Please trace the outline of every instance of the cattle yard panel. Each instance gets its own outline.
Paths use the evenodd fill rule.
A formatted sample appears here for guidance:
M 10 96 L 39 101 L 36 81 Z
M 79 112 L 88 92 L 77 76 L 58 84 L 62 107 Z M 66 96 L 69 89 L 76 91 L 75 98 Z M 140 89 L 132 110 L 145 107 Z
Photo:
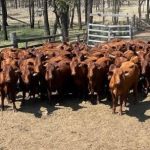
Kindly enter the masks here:
M 132 32 L 131 25 L 105 25 L 95 24 L 89 23 L 88 26 L 88 32 L 87 43 L 88 45 L 93 47 L 96 43 L 103 43 L 111 40 L 112 39 L 116 38 L 125 39 L 131 39 L 132 37 Z

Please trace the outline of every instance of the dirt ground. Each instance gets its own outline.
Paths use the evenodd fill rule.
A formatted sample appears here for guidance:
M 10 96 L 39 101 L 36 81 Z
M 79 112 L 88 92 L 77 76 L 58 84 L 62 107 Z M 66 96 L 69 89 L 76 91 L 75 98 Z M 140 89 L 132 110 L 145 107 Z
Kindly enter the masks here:
M 67 98 L 62 105 L 56 105 L 55 107 L 51 107 L 47 105 L 46 101 L 35 101 L 27 100 L 25 105 L 22 106 L 20 101 L 17 101 L 17 108 L 19 109 L 17 113 L 13 113 L 11 105 L 7 105 L 7 101 L 5 101 L 7 107 L 5 111 L 0 113 L 0 150 L 47 150 L 45 149 L 54 150 L 138 150 L 149 150 L 150 144 L 150 99 L 150 94 L 147 98 L 140 102 L 136 105 L 129 105 L 124 109 L 125 111 L 123 116 L 119 116 L 118 114 L 112 115 L 109 103 L 104 101 L 97 105 L 92 105 L 88 102 L 83 101 L 81 102 L 76 99 Z

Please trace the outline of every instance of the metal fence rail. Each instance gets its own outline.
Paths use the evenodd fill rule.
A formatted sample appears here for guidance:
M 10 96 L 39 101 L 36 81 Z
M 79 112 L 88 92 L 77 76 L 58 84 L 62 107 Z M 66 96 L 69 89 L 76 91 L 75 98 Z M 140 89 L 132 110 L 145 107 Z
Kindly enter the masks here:
M 131 25 L 106 25 L 94 24 L 90 23 L 88 26 L 87 44 L 90 46 L 94 46 L 96 42 L 97 43 L 102 43 L 110 40 L 114 38 L 129 39 L 133 38 L 132 37 L 132 32 Z

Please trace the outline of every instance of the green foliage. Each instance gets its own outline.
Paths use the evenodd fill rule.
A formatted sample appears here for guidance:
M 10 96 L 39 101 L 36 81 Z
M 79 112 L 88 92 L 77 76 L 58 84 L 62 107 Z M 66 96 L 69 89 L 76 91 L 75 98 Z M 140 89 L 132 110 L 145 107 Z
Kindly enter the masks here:
M 58 11 L 60 12 L 64 12 L 64 13 L 68 11 L 68 6 L 72 4 L 72 0 L 55 0 L 55 3 Z

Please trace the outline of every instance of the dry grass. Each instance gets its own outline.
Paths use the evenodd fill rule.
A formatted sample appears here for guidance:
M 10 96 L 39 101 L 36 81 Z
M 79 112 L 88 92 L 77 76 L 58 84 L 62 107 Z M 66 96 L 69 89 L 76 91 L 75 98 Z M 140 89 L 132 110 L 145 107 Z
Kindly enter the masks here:
M 0 113 L 0 149 L 5 150 L 22 150 L 26 149 L 31 150 L 43 150 L 47 149 L 54 150 L 100 150 L 100 149 L 105 150 L 138 150 L 148 150 L 150 146 L 150 142 L 149 140 L 150 134 L 150 130 L 149 126 L 150 122 L 150 106 L 149 95 L 146 99 L 135 106 L 130 105 L 126 108 L 124 116 L 119 116 L 118 114 L 114 115 L 111 112 L 110 105 L 102 103 L 97 105 L 92 105 L 88 102 L 79 102 L 75 99 L 68 99 L 64 102 L 62 106 L 48 107 L 47 102 L 31 101 L 27 101 L 25 106 L 20 106 L 20 102 L 17 102 L 17 106 L 20 110 L 16 113 L 12 113 L 11 108 L 12 107 L 8 107 L 6 111 Z

